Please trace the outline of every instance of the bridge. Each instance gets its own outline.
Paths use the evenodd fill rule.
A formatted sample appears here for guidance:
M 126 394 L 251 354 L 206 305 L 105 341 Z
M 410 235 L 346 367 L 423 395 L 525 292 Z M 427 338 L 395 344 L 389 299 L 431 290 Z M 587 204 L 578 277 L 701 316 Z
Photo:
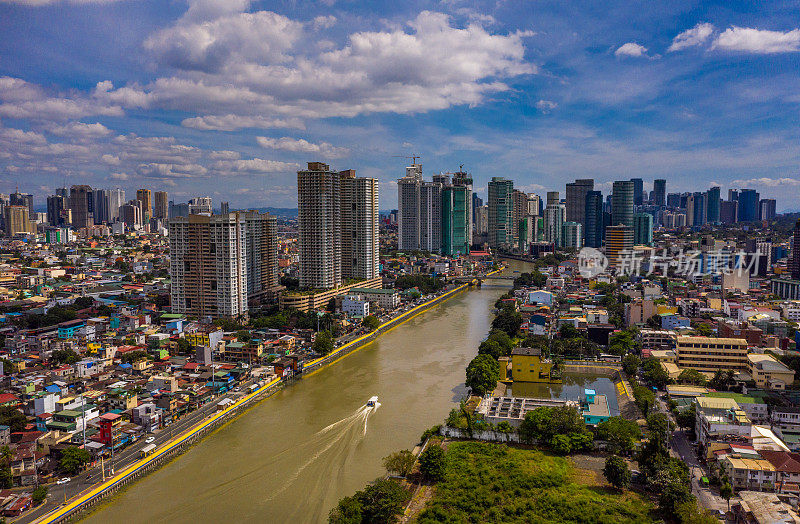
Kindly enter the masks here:
M 511 276 L 489 275 L 474 275 L 470 276 L 452 277 L 447 280 L 461 283 L 474 284 L 478 284 L 486 280 L 502 280 L 513 281 L 517 277 Z

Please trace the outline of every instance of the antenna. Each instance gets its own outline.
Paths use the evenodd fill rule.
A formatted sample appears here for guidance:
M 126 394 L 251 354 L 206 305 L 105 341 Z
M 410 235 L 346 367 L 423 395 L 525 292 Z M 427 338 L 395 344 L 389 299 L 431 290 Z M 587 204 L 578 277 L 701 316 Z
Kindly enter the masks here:
M 415 166 L 417 163 L 417 159 L 423 158 L 419 155 L 413 154 L 415 155 L 393 155 L 394 158 L 412 158 L 412 162 Z

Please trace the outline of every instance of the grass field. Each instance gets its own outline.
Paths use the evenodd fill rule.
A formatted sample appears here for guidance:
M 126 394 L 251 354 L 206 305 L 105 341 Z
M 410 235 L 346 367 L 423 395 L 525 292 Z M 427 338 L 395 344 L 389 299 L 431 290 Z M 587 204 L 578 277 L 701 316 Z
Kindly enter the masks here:
M 434 495 L 417 519 L 417 523 L 484 523 L 523 523 L 651 523 L 653 507 L 634 492 L 621 493 L 605 485 L 594 475 L 587 475 L 581 470 L 576 470 L 567 459 L 538 451 L 512 448 L 501 445 L 472 442 L 453 442 L 447 446 L 447 470 L 445 479 L 436 485 Z

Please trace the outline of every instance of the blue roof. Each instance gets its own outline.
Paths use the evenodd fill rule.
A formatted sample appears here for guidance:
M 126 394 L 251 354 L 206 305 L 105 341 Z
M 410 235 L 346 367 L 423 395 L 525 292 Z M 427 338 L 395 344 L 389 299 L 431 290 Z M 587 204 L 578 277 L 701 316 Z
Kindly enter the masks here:
M 127 363 L 123 363 L 118 366 L 123 369 L 128 369 L 132 367 L 132 365 Z
M 54 384 L 53 384 L 46 386 L 44 389 L 49 392 L 54 393 L 60 393 L 61 391 L 60 387 Z
M 585 395 L 594 395 L 596 394 L 595 390 L 591 389 L 585 389 L 584 391 Z

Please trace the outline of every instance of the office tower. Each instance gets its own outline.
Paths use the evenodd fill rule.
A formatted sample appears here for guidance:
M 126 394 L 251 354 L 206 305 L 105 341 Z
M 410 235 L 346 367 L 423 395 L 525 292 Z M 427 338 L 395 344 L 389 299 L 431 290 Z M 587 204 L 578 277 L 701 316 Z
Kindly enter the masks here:
M 419 213 L 417 217 L 418 223 L 415 228 L 419 231 L 419 249 L 430 252 L 439 253 L 442 247 L 442 191 L 445 184 L 449 182 L 449 176 L 435 175 L 432 182 L 423 181 L 419 189 Z
M 714 186 L 707 191 L 705 196 L 706 204 L 706 219 L 708 223 L 716 224 L 720 223 L 720 204 L 721 200 L 720 191 L 720 187 Z
M 636 213 L 634 216 L 634 241 L 635 245 L 642 245 L 651 246 L 653 242 L 653 217 L 648 213 Z
M 519 232 L 520 221 L 524 219 L 528 214 L 528 194 L 517 189 L 513 189 L 512 194 L 512 242 L 519 242 L 520 230 Z
M 566 221 L 562 227 L 562 246 L 563 248 L 580 250 L 583 246 L 583 235 L 582 226 L 580 223 L 572 221 Z
M 594 189 L 594 179 L 577 179 L 575 182 L 566 184 L 566 220 L 579 223 L 585 227 L 586 225 L 586 195 Z
M 340 175 L 330 169 L 329 165 L 318 162 L 309 162 L 307 170 L 298 171 L 298 216 L 300 287 L 311 289 L 327 289 L 337 287 L 342 283 L 341 264 L 341 222 L 340 218 L 341 192 Z
M 109 217 L 108 211 L 109 203 L 107 190 L 99 189 L 93 189 L 94 223 L 97 224 L 101 224 L 109 222 L 108 215 Z
M 681 207 L 681 194 L 677 193 L 671 193 L 667 195 L 667 207 L 671 209 L 677 209 Z
M 629 181 L 633 183 L 633 189 L 634 205 L 638 206 L 643 205 L 643 180 L 640 178 L 634 178 Z
M 724 224 L 732 224 L 737 222 L 737 214 L 738 202 L 734 201 L 720 201 L 720 222 Z
M 617 225 L 622 224 L 631 227 L 633 226 L 634 202 L 634 181 L 614 181 L 612 191 L 612 203 L 611 216 L 612 225 Z
M 794 280 L 800 280 L 800 218 L 796 223 L 793 232 L 791 266 L 791 278 Z
M 141 227 L 143 223 L 141 201 L 137 200 L 132 200 L 127 203 L 119 207 L 119 221 L 123 222 L 129 229 L 137 229 Z
M 500 177 L 492 177 L 488 184 L 488 213 L 489 211 L 488 224 L 489 230 L 488 235 L 489 245 L 494 248 L 501 247 L 510 247 L 513 242 L 512 234 L 513 204 L 513 182 Z
M 174 201 L 169 201 L 169 209 L 168 218 L 171 219 L 175 217 L 184 217 L 189 216 L 189 203 L 183 203 L 175 204 Z
M 56 188 L 55 194 L 58 196 L 62 196 L 66 198 L 69 198 L 69 192 L 68 188 L 64 187 L 60 187 L 62 188 Z
M 738 220 L 741 222 L 748 222 L 758 220 L 758 207 L 760 196 L 758 192 L 752 189 L 741 189 L 739 193 L 738 204 Z
M 340 171 L 340 209 L 341 277 L 343 281 L 354 279 L 368 280 L 379 276 L 379 216 L 378 205 L 379 199 L 377 178 L 355 177 L 355 170 Z
M 604 230 L 603 209 L 603 197 L 601 191 L 590 191 L 586 194 L 585 211 L 585 215 L 586 225 L 584 233 L 585 240 L 584 244 L 588 247 L 600 248 L 602 244 Z
M 406 175 L 397 181 L 398 191 L 398 249 L 405 251 L 411 251 L 420 249 L 420 214 L 422 175 L 422 165 L 414 164 L 406 168 Z
M 472 192 L 472 220 L 473 224 L 477 224 L 477 209 L 481 208 L 484 204 L 482 199 L 476 193 Z
M 236 318 L 247 314 L 247 296 L 248 292 L 246 222 L 245 217 L 237 213 L 224 215 L 192 215 L 188 217 L 177 217 L 169 222 L 170 257 L 171 299 L 172 312 L 199 317 L 223 317 Z
M 18 190 L 11 194 L 9 200 L 11 206 L 25 206 L 28 210 L 29 219 L 32 220 L 35 218 L 36 214 L 33 208 L 33 194 L 21 194 Z
M 168 196 L 167 192 L 161 191 L 156 191 L 154 195 L 154 203 L 153 218 L 163 219 L 168 219 Z
M 248 211 L 237 214 L 244 217 L 246 236 L 246 255 L 247 295 L 249 299 L 258 299 L 275 291 L 279 283 L 278 252 L 277 227 L 276 217 L 268 213 L 260 213 L 256 211 Z
M 557 247 L 562 247 L 562 239 L 564 219 L 566 213 L 564 205 L 560 203 L 559 192 L 547 192 L 547 198 L 548 204 L 544 211 L 544 237 L 546 242 L 551 242 Z
M 12 237 L 20 233 L 35 233 L 35 226 L 30 220 L 28 205 L 8 205 L 3 208 L 4 222 L 4 228 L 7 236 Z
M 211 197 L 197 197 L 189 200 L 188 207 L 188 211 L 189 215 L 198 214 L 212 214 L 213 205 Z
M 776 199 L 761 199 L 759 203 L 759 220 L 765 220 L 769 221 L 775 219 L 776 213 Z
M 223 202 L 220 202 L 220 214 L 226 214 L 230 212 L 229 202 L 225 201 L 221 201 Z
M 484 206 L 479 207 L 476 211 L 475 235 L 488 235 L 488 206 Z
M 735 189 L 729 189 L 728 192 L 728 201 L 734 202 L 738 202 L 739 196 L 739 191 Z
M 632 250 L 634 243 L 634 231 L 632 227 L 620 224 L 616 225 L 611 225 L 606 228 L 605 241 L 605 252 L 610 267 L 619 267 L 621 255 Z
M 68 208 L 67 198 L 60 195 L 52 195 L 47 198 L 47 220 L 49 225 L 54 226 L 61 226 L 68 225 L 65 212 Z
M 666 206 L 666 179 L 655 179 L 653 187 L 653 198 L 651 199 L 654 205 L 659 206 Z
M 472 183 L 472 176 L 465 172 L 459 171 L 454 173 L 452 183 L 442 188 L 441 211 L 441 253 L 449 256 L 460 254 L 464 255 L 469 254 L 472 241 L 472 223 L 471 219 L 472 211 L 471 207 L 473 202 L 471 189 Z
M 693 227 L 700 227 L 707 223 L 706 206 L 706 193 L 695 192 L 687 197 L 686 207 L 687 225 Z
M 541 216 L 543 211 L 542 202 L 540 196 L 533 193 L 528 193 L 528 215 L 537 217 Z
M 94 223 L 94 204 L 93 191 L 91 187 L 87 185 L 73 185 L 70 190 L 70 198 L 69 205 L 72 216 L 72 226 L 77 229 L 91 227 Z
M 108 190 L 108 223 L 113 222 L 118 220 L 120 215 L 120 207 L 126 202 L 125 191 L 119 188 L 116 188 Z
M 143 220 L 148 221 L 153 216 L 152 197 L 151 190 L 147 189 L 138 189 L 136 193 L 136 199 L 142 203 L 141 207 L 143 215 Z

